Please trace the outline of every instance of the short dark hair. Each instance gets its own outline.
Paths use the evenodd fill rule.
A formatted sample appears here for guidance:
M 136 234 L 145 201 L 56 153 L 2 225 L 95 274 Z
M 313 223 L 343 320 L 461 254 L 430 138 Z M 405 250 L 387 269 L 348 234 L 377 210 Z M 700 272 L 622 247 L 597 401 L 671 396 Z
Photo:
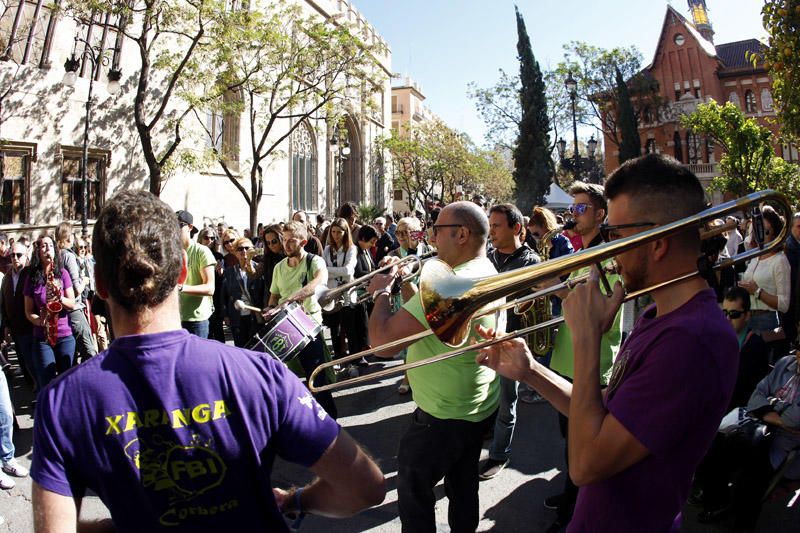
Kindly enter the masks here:
M 354 202 L 347 202 L 342 204 L 337 211 L 337 217 L 348 219 L 352 217 L 357 215 L 357 208 Z
M 516 224 L 520 224 L 520 232 L 524 227 L 524 218 L 520 211 L 514 204 L 508 203 L 501 204 L 497 204 L 491 207 L 488 214 L 496 213 L 500 213 L 505 215 L 509 228 L 513 228 Z
M 572 197 L 578 194 L 584 194 L 588 195 L 592 204 L 595 209 L 602 209 L 607 212 L 607 202 L 603 186 L 596 184 L 579 181 L 574 181 L 568 192 Z
M 652 222 L 658 224 L 666 224 L 695 214 L 703 210 L 706 205 L 705 193 L 698 179 L 689 169 L 673 158 L 659 154 L 649 154 L 627 161 L 611 174 L 605 184 L 605 194 L 608 201 L 625 194 L 635 197 L 636 208 Z M 685 245 L 700 249 L 699 232 L 693 227 L 674 237 L 686 237 L 680 239 Z
M 735 286 L 727 290 L 724 296 L 725 300 L 733 302 L 740 301 L 742 302 L 742 305 L 745 312 L 749 312 L 751 308 L 751 304 L 750 295 L 743 287 Z
M 364 225 L 359 228 L 357 235 L 357 241 L 367 242 L 374 238 L 378 238 L 379 236 L 377 230 L 374 226 L 370 225 Z
M 151 193 L 137 190 L 121 192 L 108 201 L 98 217 L 93 234 L 92 246 L 97 269 L 114 301 L 129 312 L 137 312 L 162 303 L 173 292 L 182 268 L 183 248 L 179 226 L 172 208 Z

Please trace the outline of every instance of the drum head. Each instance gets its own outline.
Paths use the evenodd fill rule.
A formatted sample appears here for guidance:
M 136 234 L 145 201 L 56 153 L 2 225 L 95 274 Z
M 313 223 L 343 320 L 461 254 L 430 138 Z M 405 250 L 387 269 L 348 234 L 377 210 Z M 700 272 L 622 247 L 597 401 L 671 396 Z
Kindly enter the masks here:
M 249 342 L 245 349 L 266 353 L 285 363 L 299 354 L 314 339 L 322 328 L 303 313 L 302 309 L 298 304 L 292 303 L 272 317 Z

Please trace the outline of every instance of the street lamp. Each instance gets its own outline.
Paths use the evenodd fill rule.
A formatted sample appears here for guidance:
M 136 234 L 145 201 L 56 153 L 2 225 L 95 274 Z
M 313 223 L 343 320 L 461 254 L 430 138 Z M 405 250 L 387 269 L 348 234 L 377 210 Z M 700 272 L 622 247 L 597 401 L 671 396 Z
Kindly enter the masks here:
M 569 94 L 571 102 L 573 133 L 573 153 L 571 159 L 565 158 L 566 146 L 567 142 L 562 138 L 557 141 L 556 146 L 559 156 L 561 166 L 573 174 L 576 179 L 580 179 L 581 173 L 585 171 L 589 172 L 589 182 L 599 181 L 596 176 L 596 162 L 594 158 L 597 145 L 597 141 L 592 136 L 587 143 L 587 150 L 588 158 L 581 157 L 578 144 L 576 111 L 577 89 L 577 81 L 572 77 L 571 70 L 564 82 L 565 87 Z
M 91 65 L 88 92 L 85 108 L 85 119 L 80 168 L 80 176 L 82 187 L 82 213 L 81 217 L 82 235 L 84 239 L 88 239 L 88 156 L 89 134 L 91 119 L 91 109 L 93 94 L 93 85 L 97 67 L 109 65 L 110 59 L 106 52 L 114 53 L 117 49 L 113 47 L 106 49 L 93 46 L 85 40 L 77 36 L 74 39 L 74 47 L 71 55 L 64 63 L 65 73 L 62 81 L 67 86 L 74 87 L 78 77 L 77 73 L 82 61 L 88 60 Z M 111 68 L 108 73 L 107 92 L 113 96 L 119 92 L 122 73 L 119 68 Z M 85 44 L 82 52 L 76 56 L 77 47 L 79 42 Z

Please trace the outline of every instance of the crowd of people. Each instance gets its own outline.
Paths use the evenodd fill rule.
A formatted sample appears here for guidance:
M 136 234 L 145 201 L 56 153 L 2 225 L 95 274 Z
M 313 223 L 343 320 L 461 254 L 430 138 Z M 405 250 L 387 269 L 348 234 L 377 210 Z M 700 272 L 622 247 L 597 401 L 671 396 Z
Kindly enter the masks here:
M 601 185 L 575 182 L 568 191 L 574 202 L 561 214 L 539 205 L 526 215 L 511 203 L 488 205 L 483 198 L 434 206 L 426 216 L 359 218 L 354 203 L 340 205 L 331 221 L 296 211 L 288 221 L 240 231 L 224 224 L 196 226 L 191 212 L 175 211 L 148 193 L 121 193 L 108 201 L 97 221 L 91 243 L 76 238 L 68 223 L 37 237 L 32 246 L 0 236 L 0 268 L 5 269 L 0 292 L 3 325 L 30 386 L 38 391 L 32 469 L 35 524 L 43 531 L 56 524 L 74 529 L 81 497 L 90 489 L 103 499 L 116 529 L 133 531 L 175 526 L 194 531 L 259 524 L 285 529 L 283 514 L 317 513 L 345 517 L 384 500 L 385 483 L 379 468 L 338 425 L 336 400 L 330 391 L 313 393 L 300 381 L 324 362 L 362 353 L 354 364 L 335 367 L 342 377 L 355 376 L 386 357 L 420 361 L 451 350 L 434 335 L 412 341 L 431 326 L 418 296 L 419 271 L 403 258 L 437 259 L 463 278 L 476 279 L 525 268 L 640 233 L 702 211 L 707 203 L 700 182 L 685 167 L 662 155 L 648 155 L 624 164 Z M 763 495 L 774 473 L 800 480 L 800 462 L 782 469 L 789 453 L 800 446 L 800 357 L 794 352 L 800 299 L 800 212 L 786 222 L 770 206 L 761 206 L 760 216 L 715 220 L 707 237 L 693 227 L 571 273 L 568 278 L 546 280 L 526 292 L 560 285 L 522 314 L 517 308 L 473 320 L 468 336 L 471 343 L 563 314 L 565 321 L 548 335 L 515 339 L 406 372 L 397 393 L 411 394 L 416 405 L 409 428 L 399 442 L 397 488 L 402 531 L 436 531 L 434 487 L 444 479 L 452 532 L 476 531 L 480 518 L 479 483 L 500 476 L 511 462 L 515 426 L 518 401 L 548 401 L 557 411 L 568 471 L 562 491 L 542 502 L 556 513 L 550 531 L 677 531 L 685 502 L 696 503 L 701 523 L 733 516 L 737 530 L 753 531 Z M 265 354 L 261 332 L 294 310 L 301 310 L 315 328 L 294 355 L 294 370 Z M 791 223 L 785 247 L 741 265 L 659 285 L 698 268 L 771 240 Z M 0 449 L 3 471 L 12 477 L 29 475 L 14 457 L 11 401 L 4 375 L 0 375 Z M 318 477 L 308 485 L 285 490 L 271 487 L 269 475 L 275 454 L 309 468 Z M 743 438 L 744 431 L 720 431 L 723 417 L 738 408 L 763 429 L 764 439 Z M 371 274 L 369 281 L 322 307 L 319 296 Z M 623 302 L 624 294 L 658 285 L 648 300 Z M 326 385 L 336 376 L 321 371 L 313 385 Z M 13 487 L 11 477 L 2 476 L 0 488 Z M 482 446 L 488 446 L 488 460 L 479 462 Z

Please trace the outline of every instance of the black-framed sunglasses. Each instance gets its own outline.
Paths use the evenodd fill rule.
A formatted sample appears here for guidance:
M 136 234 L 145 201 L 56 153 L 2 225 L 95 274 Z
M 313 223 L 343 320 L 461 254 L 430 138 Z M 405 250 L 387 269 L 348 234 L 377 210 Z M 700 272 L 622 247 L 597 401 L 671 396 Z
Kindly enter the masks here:
M 11 253 L 10 255 L 13 257 L 18 258 L 18 259 L 23 257 L 26 255 L 23 253 Z
M 745 311 L 741 310 L 728 310 L 724 309 L 722 310 L 725 316 L 730 319 L 738 319 L 742 317 L 745 313 Z
M 651 222 L 643 222 L 614 225 L 610 225 L 604 222 L 599 225 L 599 232 L 601 237 L 604 242 L 610 242 L 616 239 L 611 237 L 611 233 L 620 229 L 626 229 L 656 226 L 658 224 Z
M 236 240 L 237 239 L 233 238 L 225 241 L 223 241 L 223 244 L 228 245 L 229 245 L 235 242 Z
M 215 240 L 215 237 L 211 235 L 207 234 L 200 236 L 200 239 L 205 240 L 209 240 L 211 241 Z
M 464 227 L 464 225 L 462 224 L 434 224 L 432 227 L 434 236 L 438 235 L 438 231 L 441 229 L 446 228 L 460 227 Z
M 275 245 L 280 243 L 280 240 L 276 238 L 275 239 L 267 240 L 265 240 L 265 243 L 269 245 Z
M 242 252 L 244 252 L 252 249 L 252 247 L 246 246 L 241 246 L 237 248 L 237 251 Z

